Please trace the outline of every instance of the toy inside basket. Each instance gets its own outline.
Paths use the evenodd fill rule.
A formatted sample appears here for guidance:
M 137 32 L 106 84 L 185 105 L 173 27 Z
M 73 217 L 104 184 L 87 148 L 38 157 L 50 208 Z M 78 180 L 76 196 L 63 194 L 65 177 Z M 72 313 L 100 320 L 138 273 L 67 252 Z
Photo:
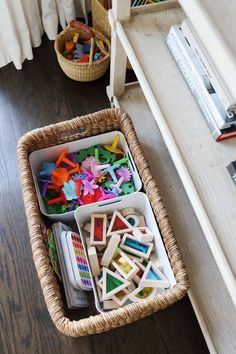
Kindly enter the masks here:
M 17 147 L 19 171 L 32 249 L 34 261 L 47 306 L 52 319 L 59 331 L 69 336 L 82 336 L 106 331 L 135 321 L 167 307 L 182 298 L 186 293 L 189 285 L 186 271 L 163 203 L 156 183 L 152 176 L 148 163 L 144 155 L 131 121 L 127 114 L 117 109 L 108 109 L 82 117 L 51 125 L 25 134 L 20 140 Z M 33 151 L 103 133 L 119 129 L 125 136 L 126 140 L 142 181 L 143 187 L 156 219 L 163 242 L 175 280 L 171 281 L 171 287 L 153 297 L 101 314 L 92 316 L 93 310 L 89 308 L 89 313 L 81 310 L 76 311 L 70 316 L 63 301 L 57 277 L 50 264 L 43 239 L 41 224 L 43 219 L 39 209 L 38 201 L 29 161 L 29 154 Z
M 75 141 L 62 144 L 47 148 L 36 150 L 30 154 L 29 159 L 39 203 L 41 213 L 53 220 L 66 222 L 74 220 L 74 209 L 61 213 L 57 213 L 53 212 L 49 213 L 46 202 L 43 200 L 39 186 L 40 183 L 37 175 L 42 165 L 46 162 L 50 162 L 51 163 L 56 162 L 62 151 L 66 148 L 68 149 L 68 153 L 74 153 L 75 156 L 82 156 L 79 160 L 80 168 L 82 160 L 86 160 L 86 157 L 93 158 L 95 154 L 93 147 L 104 146 L 104 144 L 111 145 L 116 137 L 119 137 L 118 147 L 122 149 L 123 153 L 121 155 L 122 160 L 127 159 L 127 166 L 130 173 L 130 181 L 132 181 L 133 188 L 130 189 L 129 183 L 126 184 L 128 189 L 127 194 L 140 190 L 142 185 L 141 181 L 124 135 L 118 131 L 113 131 L 108 133 L 97 135 L 83 139 L 79 139 Z M 113 157 L 114 165 L 116 164 L 115 160 L 117 155 L 108 151 L 106 155 L 104 148 L 103 153 L 105 157 Z M 103 191 L 104 185 L 98 182 Z M 110 177 L 109 172 L 104 175 Z M 121 188 L 125 187 L 125 184 L 121 184 Z
M 135 302 L 142 301 L 143 298 L 153 297 L 159 293 L 165 291 L 164 287 L 168 288 L 172 288 L 176 283 L 165 248 L 148 199 L 144 193 L 136 192 L 136 193 L 118 198 L 112 202 L 104 202 L 88 205 L 75 212 L 75 217 L 78 227 L 83 238 L 83 243 L 86 250 L 90 264 L 91 277 L 93 284 L 96 308 L 101 312 L 122 306 L 125 306 L 133 301 Z M 91 229 L 90 234 L 84 229 L 93 215 L 98 215 L 98 217 L 108 216 L 113 214 L 122 215 L 122 209 L 129 217 L 124 220 L 136 217 L 141 214 L 145 227 L 141 228 L 137 227 L 133 224 L 132 229 L 128 230 L 129 234 L 121 231 L 112 235 L 107 234 L 105 238 L 106 245 L 101 246 L 99 242 L 94 242 L 95 246 L 91 245 Z M 122 242 L 118 241 L 124 239 L 125 235 L 132 235 L 145 229 L 152 234 L 140 236 L 144 242 L 143 246 L 151 246 L 153 248 L 149 256 L 143 259 L 139 252 L 134 251 L 133 255 L 130 247 L 131 253 L 122 250 Z M 102 293 L 101 289 L 104 290 L 104 270 L 111 274 L 121 276 L 120 281 L 126 281 L 128 285 L 124 286 L 122 301 L 115 296 L 108 296 L 108 300 L 102 298 Z M 144 276 L 144 272 L 149 266 L 158 268 L 157 271 L 162 278 L 156 279 L 156 274 L 152 268 L 151 281 L 143 280 Z M 121 255 L 118 259 L 118 263 L 114 262 L 114 256 L 117 252 Z M 113 292 L 120 294 L 115 284 Z M 143 292 L 142 296 L 136 297 L 137 291 Z M 114 237 L 118 239 L 113 248 Z M 165 278 L 166 284 L 163 288 L 163 278 Z M 145 237 L 149 237 L 149 242 L 145 241 Z M 110 218 L 108 231 L 112 222 Z M 149 286 L 144 286 L 146 281 Z M 109 244 L 112 246 L 109 251 Z M 139 245 L 143 244 L 140 241 Z M 136 213 L 132 215 L 128 214 Z

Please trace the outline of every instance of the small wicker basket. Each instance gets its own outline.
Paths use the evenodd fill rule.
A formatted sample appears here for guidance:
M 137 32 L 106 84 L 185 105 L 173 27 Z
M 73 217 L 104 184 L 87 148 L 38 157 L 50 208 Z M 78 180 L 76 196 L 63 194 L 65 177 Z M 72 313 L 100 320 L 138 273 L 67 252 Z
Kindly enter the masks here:
M 131 121 L 127 114 L 117 109 L 107 109 L 96 113 L 40 128 L 25 134 L 18 143 L 17 150 L 20 179 L 23 195 L 34 261 L 48 310 L 54 323 L 60 332 L 66 335 L 76 337 L 107 331 L 138 320 L 155 312 L 164 309 L 182 298 L 186 293 L 189 285 L 186 271 L 162 200 L 156 183 L 152 175 Z M 42 217 L 40 213 L 33 179 L 29 162 L 29 154 L 35 150 L 76 140 L 117 129 L 121 130 L 125 136 L 142 180 L 143 186 L 152 206 L 176 280 L 176 285 L 172 288 L 159 293 L 156 297 L 140 301 L 109 312 L 77 320 L 71 319 L 65 313 L 57 278 L 49 262 L 40 226 Z M 79 315 L 82 311 L 74 311 Z
M 109 24 L 108 17 L 108 12 L 103 5 L 103 0 L 92 0 L 91 2 L 92 16 L 93 28 L 94 28 L 104 34 L 107 38 L 111 38 L 111 28 Z M 151 3 L 155 3 L 151 0 L 146 0 L 144 5 Z
M 65 42 L 73 39 L 75 32 L 80 32 L 80 39 L 85 40 L 90 39 L 90 35 L 81 28 L 75 28 L 68 25 L 56 38 L 55 42 L 54 47 L 57 57 L 59 64 L 66 75 L 72 79 L 76 81 L 87 82 L 96 80 L 103 76 L 107 70 L 109 65 L 110 59 L 110 43 L 108 39 L 104 35 L 99 32 L 95 30 L 91 29 L 95 34 L 95 38 L 103 40 L 106 44 L 108 48 L 108 54 L 101 60 L 94 61 L 90 64 L 91 63 L 80 63 L 74 62 L 65 58 L 62 54 L 64 47 Z
M 108 12 L 103 5 L 103 0 L 92 0 L 91 2 L 92 18 L 93 28 L 97 30 L 102 33 L 109 39 L 111 38 L 111 28 L 108 19 Z M 132 66 L 127 58 L 127 69 L 132 70 Z M 145 5 L 154 2 L 151 0 L 145 0 Z

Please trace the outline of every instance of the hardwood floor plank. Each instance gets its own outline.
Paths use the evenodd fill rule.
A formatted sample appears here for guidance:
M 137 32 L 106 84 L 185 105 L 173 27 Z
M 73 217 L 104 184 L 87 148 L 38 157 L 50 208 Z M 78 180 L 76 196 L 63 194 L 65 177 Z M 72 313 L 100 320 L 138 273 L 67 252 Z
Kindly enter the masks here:
M 57 330 L 51 320 L 45 305 L 42 293 L 33 262 L 17 169 L 16 154 L 16 144 L 21 135 L 30 130 L 35 128 L 96 111 L 110 106 L 106 94 L 106 87 L 108 83 L 109 73 L 99 80 L 91 83 L 81 83 L 75 82 L 66 77 L 59 67 L 53 49 L 53 43 L 44 38 L 42 46 L 34 50 L 35 60 L 25 62 L 22 71 L 17 71 L 12 64 L 0 69 L 0 191 L 1 199 L 0 224 L 0 354 L 35 354 L 40 353 L 52 354 L 77 353 L 84 354 L 141 353 L 151 354 L 180 353 L 207 353 L 208 351 L 190 303 L 187 297 L 166 310 L 153 315 L 138 322 L 121 328 L 98 335 L 82 338 L 71 338 L 61 335 Z

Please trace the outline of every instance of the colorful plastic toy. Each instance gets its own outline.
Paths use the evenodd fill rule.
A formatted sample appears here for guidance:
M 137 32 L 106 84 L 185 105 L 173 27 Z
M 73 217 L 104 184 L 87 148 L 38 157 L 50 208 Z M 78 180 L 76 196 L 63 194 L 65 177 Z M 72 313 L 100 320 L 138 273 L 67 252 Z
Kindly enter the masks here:
M 116 171 L 116 172 L 119 177 L 123 177 L 125 183 L 130 181 L 131 179 L 132 174 L 131 173 L 129 169 L 130 168 L 122 167 L 120 168 Z
M 61 189 L 60 194 L 60 196 L 50 200 L 47 201 L 48 205 L 59 203 L 67 204 L 67 200 L 65 196 L 65 195 Z
M 75 32 L 73 39 L 73 43 L 77 43 L 80 33 L 79 32 Z
M 43 198 L 47 195 L 46 194 L 48 188 L 49 182 L 42 179 L 39 180 L 40 193 Z
M 107 167 L 108 168 L 104 169 L 102 173 L 105 174 L 105 173 L 109 173 L 111 176 L 111 177 L 115 183 L 117 182 L 117 178 L 115 173 L 114 170 L 120 167 L 118 166 L 120 165 L 115 164 L 115 165 Z
M 125 157 L 121 159 L 117 161 L 116 160 L 116 165 L 122 166 L 120 165 L 124 164 L 128 164 L 129 160 L 128 157 Z
M 68 148 L 64 148 L 66 149 L 63 149 L 57 161 L 56 160 L 56 165 L 58 168 L 61 164 L 63 162 L 70 166 L 74 168 L 76 167 L 76 164 L 74 163 L 65 156 L 68 155 Z
M 72 52 L 75 46 L 75 43 L 72 41 L 67 41 L 69 42 L 65 42 L 65 50 L 68 52 Z
M 84 55 L 80 60 L 79 58 L 78 62 L 83 63 L 88 63 L 89 61 L 89 54 L 84 54 Z
M 115 196 L 117 196 L 112 193 L 105 193 L 102 187 L 99 187 L 99 189 L 101 193 L 101 197 L 99 197 L 98 201 L 102 201 L 114 198 Z
M 111 184 L 110 187 L 111 192 L 118 196 L 122 191 L 122 189 L 120 187 L 124 180 L 124 176 L 123 178 L 122 176 L 116 184 Z
M 119 134 L 117 134 L 112 145 L 97 145 L 75 152 L 69 152 L 67 147 L 62 150 L 56 162 L 44 162 L 37 174 L 40 192 L 42 197 L 45 201 L 48 213 L 63 213 L 67 211 L 75 210 L 80 205 L 89 204 L 97 201 L 101 201 L 113 198 L 122 195 L 132 193 L 135 189 L 134 183 L 131 172 L 129 168 L 129 160 L 125 153 L 118 147 L 119 139 Z M 64 191 L 68 204 L 61 201 L 61 206 L 58 205 L 60 202 L 53 202 L 61 198 L 60 191 Z M 51 191 L 56 191 L 54 195 L 50 194 Z M 53 203 L 47 203 L 51 198 Z M 96 48 L 95 53 L 98 53 Z
M 82 181 L 84 192 L 84 196 L 86 196 L 88 194 L 94 195 L 95 191 L 94 190 L 98 188 L 99 188 L 99 186 L 95 184 L 94 185 L 94 180 L 88 181 L 89 180 L 84 180 Z
M 83 49 L 83 45 L 79 43 L 77 43 L 76 46 L 76 48 L 73 53 L 74 55 L 74 59 L 80 59 L 82 58 L 84 54 Z
M 117 147 L 119 142 L 120 136 L 118 133 L 115 137 L 113 142 L 112 145 L 104 145 L 105 149 L 107 149 L 107 150 L 116 154 L 122 154 L 123 152 L 122 150 Z
M 95 189 L 93 195 L 90 193 L 86 195 L 82 191 L 79 201 L 80 199 L 81 205 L 86 204 L 90 204 L 98 201 L 101 196 L 101 193 L 99 189 Z
M 129 194 L 134 192 L 135 190 L 133 183 L 127 182 L 129 183 L 124 183 L 121 185 L 122 193 L 125 195 Z
M 54 185 L 61 186 L 63 186 L 65 182 L 67 182 L 69 178 L 69 172 L 64 168 L 60 167 L 52 171 L 52 175 L 51 179 Z
M 69 181 L 64 183 L 64 185 L 62 189 L 63 192 L 67 200 L 70 201 L 77 198 L 76 187 L 76 183 L 72 180 Z
M 55 163 L 45 162 L 42 165 L 42 166 L 40 170 L 37 175 L 39 176 L 37 177 L 46 177 L 46 178 L 51 176 L 52 174 L 52 170 L 56 169 L 56 167 Z
M 98 161 L 95 159 L 93 160 L 92 161 L 88 163 L 90 167 L 92 173 L 95 177 L 99 177 L 101 173 L 101 171 L 110 167 L 110 164 L 100 165 Z
M 79 177 L 78 179 L 75 178 L 73 179 L 76 185 L 76 190 L 75 188 L 76 195 L 78 198 L 81 194 L 81 189 L 82 181 Z

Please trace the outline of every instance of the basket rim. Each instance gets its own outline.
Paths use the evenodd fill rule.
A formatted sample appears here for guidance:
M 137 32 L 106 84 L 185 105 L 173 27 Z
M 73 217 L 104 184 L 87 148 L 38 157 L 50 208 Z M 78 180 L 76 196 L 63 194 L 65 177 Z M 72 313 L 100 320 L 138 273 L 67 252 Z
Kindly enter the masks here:
M 180 299 L 186 294 L 189 287 L 189 283 L 187 273 L 164 205 L 160 195 L 156 182 L 152 176 L 148 163 L 143 153 L 142 149 L 130 118 L 127 114 L 119 109 L 106 109 L 100 111 L 70 120 L 54 124 L 28 132 L 19 139 L 17 146 L 18 166 L 29 231 L 32 250 L 35 265 L 41 285 L 48 310 L 55 325 L 60 332 L 67 335 L 76 337 L 88 335 L 105 331 L 133 322 L 167 307 Z M 46 146 L 52 146 L 63 142 L 76 140 L 78 134 L 71 135 L 62 141 L 57 137 L 67 132 L 72 132 L 81 128 L 91 126 L 91 135 L 95 135 L 94 130 L 97 126 L 101 133 L 109 130 L 104 127 L 103 121 L 108 121 L 108 128 L 115 129 L 115 124 L 124 133 L 131 152 L 143 183 L 144 188 L 152 206 L 159 228 L 176 280 L 176 285 L 172 288 L 158 294 L 155 298 L 143 300 L 137 303 L 133 303 L 109 312 L 74 321 L 71 320 L 65 316 L 61 300 L 61 297 L 55 274 L 50 266 L 43 240 L 40 224 L 41 218 L 39 210 L 35 188 L 29 163 L 29 153 L 33 150 L 41 148 L 40 144 L 45 144 L 45 140 L 50 139 L 50 144 Z M 83 138 L 89 137 L 88 132 L 80 137 Z
M 101 60 L 93 61 L 92 64 L 86 63 L 79 63 L 66 59 L 62 54 L 59 49 L 58 42 L 60 37 L 70 29 L 70 27 L 68 24 L 65 29 L 57 35 L 57 36 L 54 42 L 54 49 L 56 53 L 58 60 L 60 59 L 61 60 L 67 64 L 69 64 L 75 66 L 88 66 L 90 67 L 94 65 L 98 65 L 107 60 L 110 58 L 110 53 L 111 47 L 110 42 L 102 33 L 91 27 L 90 27 L 94 32 L 96 37 L 97 33 L 99 38 L 100 37 L 107 45 L 108 47 L 108 52 L 106 56 Z

